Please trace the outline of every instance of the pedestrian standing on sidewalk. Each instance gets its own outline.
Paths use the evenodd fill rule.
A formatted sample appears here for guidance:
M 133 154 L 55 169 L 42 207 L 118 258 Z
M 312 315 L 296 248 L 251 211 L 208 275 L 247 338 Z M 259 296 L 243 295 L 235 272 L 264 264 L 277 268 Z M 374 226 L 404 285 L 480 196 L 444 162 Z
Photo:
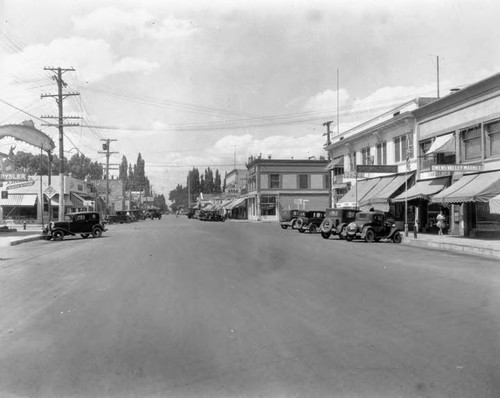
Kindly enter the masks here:
M 438 214 L 436 218 L 437 220 L 437 224 L 436 224 L 439 229 L 439 235 L 443 235 L 443 233 L 442 231 L 445 226 L 445 222 L 446 218 L 443 213 L 442 209 L 439 214 Z

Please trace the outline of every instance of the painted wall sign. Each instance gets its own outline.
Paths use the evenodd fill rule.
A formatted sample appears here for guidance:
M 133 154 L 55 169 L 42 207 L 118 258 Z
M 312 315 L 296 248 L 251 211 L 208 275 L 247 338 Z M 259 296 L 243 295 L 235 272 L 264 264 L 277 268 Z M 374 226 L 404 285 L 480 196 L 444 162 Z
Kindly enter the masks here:
M 356 170 L 359 174 L 360 172 L 364 173 L 397 173 L 398 171 L 398 166 L 396 165 L 356 165 Z
M 28 178 L 27 174 L 25 173 L 0 173 L 0 180 L 7 181 L 26 181 Z
M 442 165 L 431 165 L 431 170 L 436 171 L 480 171 L 484 169 L 484 166 L 481 164 L 446 164 Z

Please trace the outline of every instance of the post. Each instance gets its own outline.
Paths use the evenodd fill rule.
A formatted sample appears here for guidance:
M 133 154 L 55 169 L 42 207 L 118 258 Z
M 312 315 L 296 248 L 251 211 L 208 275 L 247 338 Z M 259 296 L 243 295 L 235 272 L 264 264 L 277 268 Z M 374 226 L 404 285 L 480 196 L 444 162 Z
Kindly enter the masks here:
M 405 222 L 404 227 L 405 237 L 408 237 L 408 202 L 407 193 L 408 189 L 407 174 L 407 168 L 405 168 Z
M 51 185 L 51 172 L 52 156 L 52 152 L 50 151 L 48 151 L 48 187 L 52 186 Z M 52 197 L 48 198 L 48 214 L 49 212 L 48 221 L 49 224 L 52 220 Z
M 58 221 L 63 221 L 64 217 L 65 209 L 64 192 L 65 194 L 64 179 L 64 157 L 63 134 L 63 125 L 64 121 L 63 116 L 63 96 L 62 89 L 63 85 L 62 76 L 62 72 L 61 68 L 57 68 L 58 97 L 57 103 L 58 103 L 59 138 L 59 159 L 60 157 L 59 171 L 60 189 L 59 198 Z
M 41 148 L 40 157 L 40 202 L 41 218 L 42 228 L 44 228 L 44 219 L 43 215 L 44 209 L 44 198 L 43 193 L 42 178 L 43 174 L 42 170 L 43 162 L 43 148 Z
M 328 169 L 328 179 L 329 201 L 329 207 L 333 207 L 332 183 L 332 170 Z M 331 144 L 331 133 L 330 126 L 333 121 L 328 121 L 322 124 L 327 127 L 327 142 L 326 144 L 328 148 Z M 330 163 L 332 156 L 331 156 L 329 148 L 327 150 L 327 158 Z

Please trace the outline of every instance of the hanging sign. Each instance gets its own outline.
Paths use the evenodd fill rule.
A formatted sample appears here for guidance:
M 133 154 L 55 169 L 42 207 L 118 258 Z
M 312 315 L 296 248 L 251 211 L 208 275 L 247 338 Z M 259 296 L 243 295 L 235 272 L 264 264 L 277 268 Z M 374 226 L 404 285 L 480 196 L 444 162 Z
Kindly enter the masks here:
M 398 166 L 396 165 L 357 165 L 356 168 L 356 172 L 361 173 L 398 173 Z
M 431 170 L 436 171 L 482 171 L 485 167 L 481 164 L 444 164 L 442 165 L 431 165 Z

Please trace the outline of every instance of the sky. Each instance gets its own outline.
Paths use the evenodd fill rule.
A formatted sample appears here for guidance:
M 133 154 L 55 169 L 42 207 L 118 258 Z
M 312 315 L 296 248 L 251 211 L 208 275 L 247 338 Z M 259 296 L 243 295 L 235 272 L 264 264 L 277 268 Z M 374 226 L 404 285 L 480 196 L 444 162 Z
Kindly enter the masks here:
M 435 97 L 447 95 L 452 88 L 459 88 L 500 72 L 500 2 L 493 0 L 360 0 L 254 1 L 128 0 L 0 0 L 0 125 L 17 124 L 30 119 L 58 145 L 58 128 L 42 125 L 55 121 L 42 116 L 58 114 L 55 100 L 40 95 L 58 93 L 54 73 L 43 68 L 58 67 L 75 70 L 64 73 L 65 92 L 80 94 L 63 99 L 64 115 L 81 117 L 73 121 L 80 125 L 65 128 L 64 148 L 67 158 L 78 152 L 93 160 L 105 163 L 101 140 L 111 139 L 111 164 L 119 164 L 124 155 L 129 163 L 135 163 L 140 152 L 155 194 L 167 194 L 179 184 L 186 185 L 187 172 L 193 167 L 218 169 L 222 175 L 235 167 L 243 169 L 250 156 L 302 159 L 327 155 L 323 147 L 326 141 L 324 122 L 331 121 L 334 134 L 347 130 L 416 97 Z M 10 147 L 39 154 L 39 149 L 4 137 L 0 142 L 0 152 L 8 153 Z

